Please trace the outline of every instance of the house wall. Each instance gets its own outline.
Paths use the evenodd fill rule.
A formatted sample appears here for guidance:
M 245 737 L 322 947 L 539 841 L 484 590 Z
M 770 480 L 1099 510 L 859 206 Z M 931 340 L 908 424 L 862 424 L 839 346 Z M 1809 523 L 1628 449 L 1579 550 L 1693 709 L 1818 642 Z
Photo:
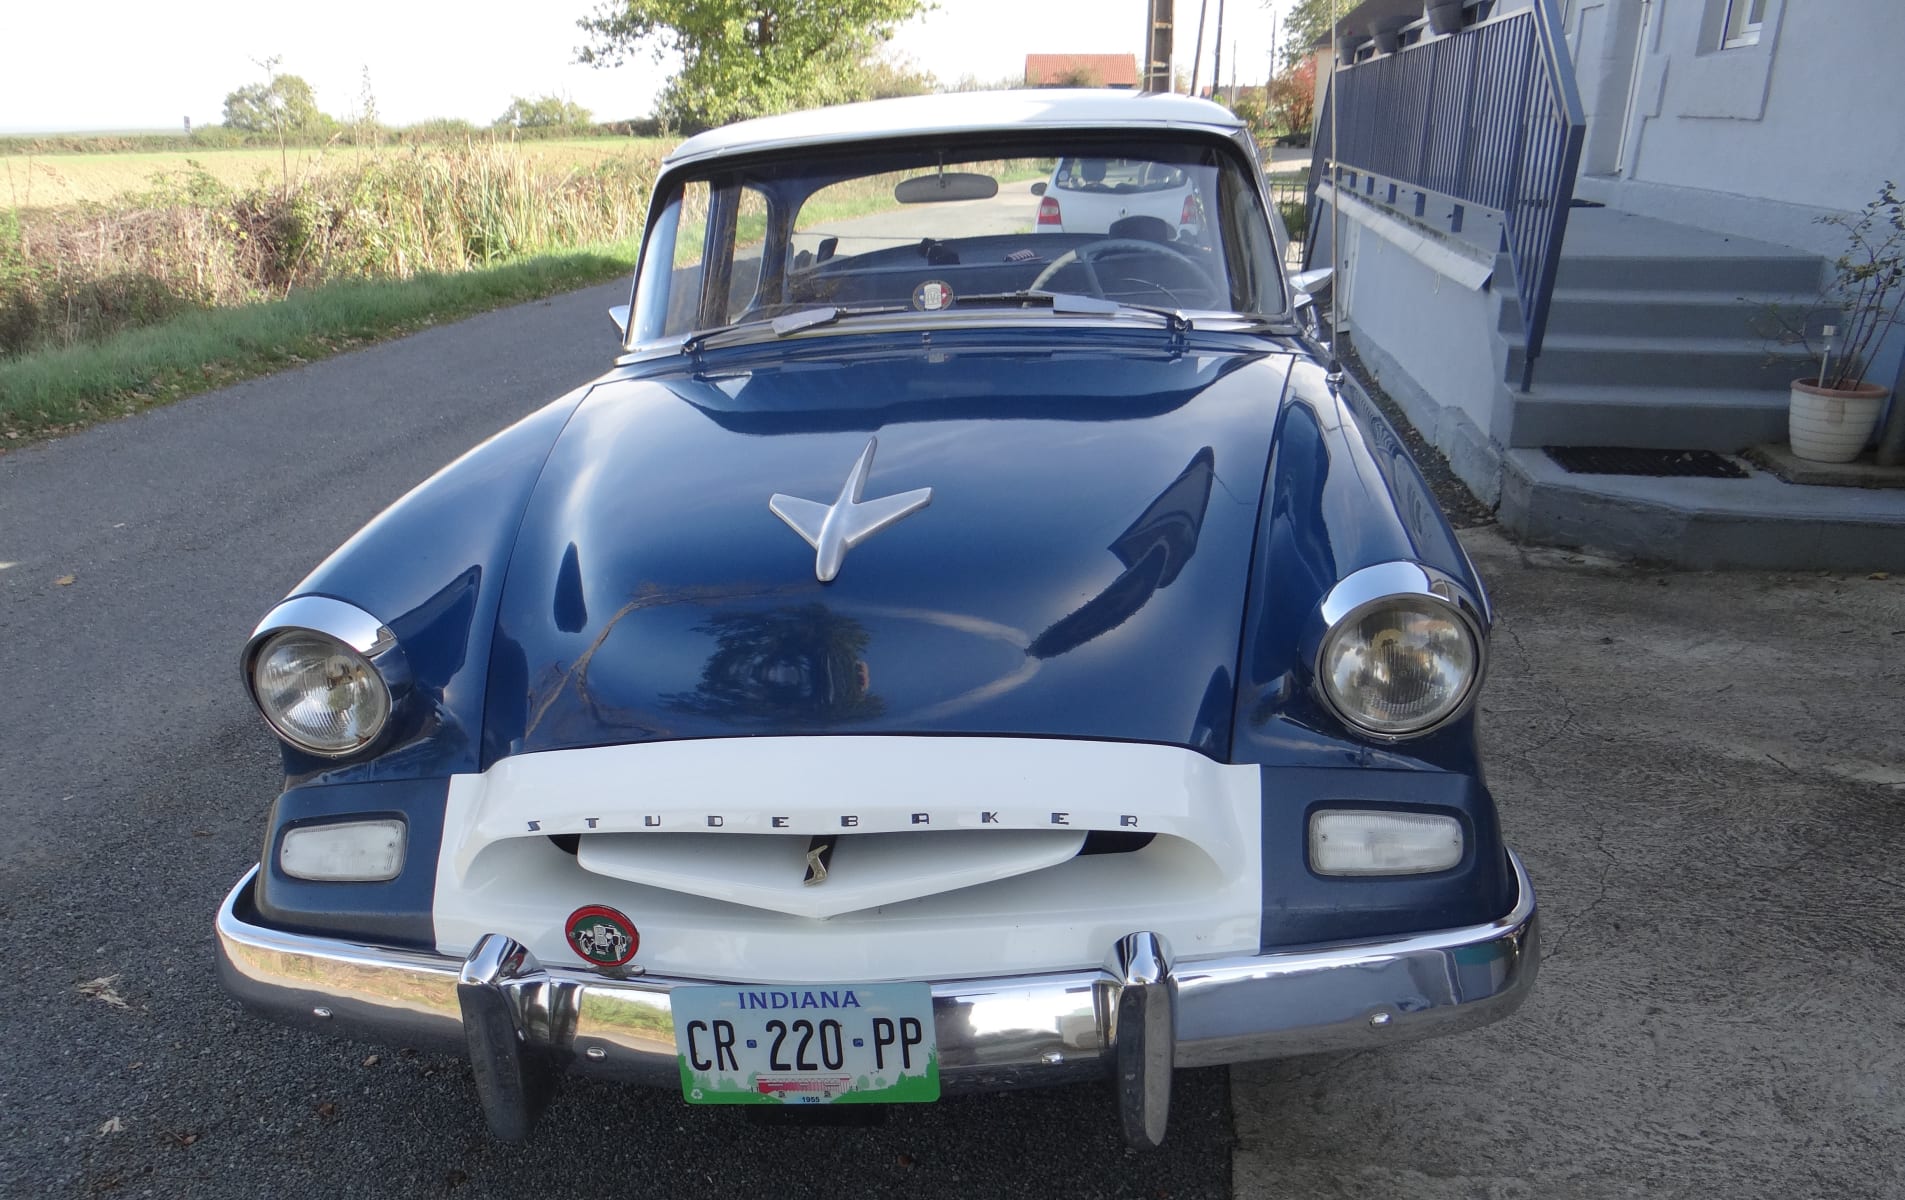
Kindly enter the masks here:
M 1500 299 L 1490 290 L 1467 287 L 1357 221 L 1340 221 L 1343 247 L 1336 290 L 1337 307 L 1353 346 L 1377 381 L 1404 409 L 1412 424 L 1448 458 L 1454 471 L 1486 502 L 1493 503 L 1499 484 L 1498 452 L 1491 447 L 1490 429 L 1497 422 L 1503 365 L 1491 333 L 1499 317 Z
M 1565 23 L 1590 124 L 1579 194 L 1643 214 L 1836 256 L 1842 243 L 1834 231 L 1814 223 L 1820 214 L 1858 209 L 1905 160 L 1905 124 L 1892 88 L 1905 42 L 1905 4 L 1897 0 L 1834 0 L 1829 4 L 1769 0 L 1758 46 L 1719 49 L 1725 0 L 1569 0 Z M 1624 170 L 1614 175 L 1630 81 L 1635 95 Z M 1648 26 L 1635 64 L 1637 33 L 1644 15 Z

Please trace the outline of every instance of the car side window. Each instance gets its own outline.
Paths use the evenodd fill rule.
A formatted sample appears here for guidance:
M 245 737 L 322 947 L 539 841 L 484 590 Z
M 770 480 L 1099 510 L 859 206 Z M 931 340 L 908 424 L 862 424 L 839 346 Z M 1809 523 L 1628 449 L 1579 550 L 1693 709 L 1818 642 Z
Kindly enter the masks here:
M 646 238 L 635 297 L 634 341 L 639 344 L 684 334 L 694 329 L 700 306 L 705 273 L 709 188 L 705 182 L 691 181 L 661 210 Z
M 739 320 L 747 313 L 760 305 L 763 261 L 769 216 L 769 203 L 765 194 L 755 187 L 740 188 L 736 201 L 733 260 L 729 277 L 724 320 L 731 322 Z

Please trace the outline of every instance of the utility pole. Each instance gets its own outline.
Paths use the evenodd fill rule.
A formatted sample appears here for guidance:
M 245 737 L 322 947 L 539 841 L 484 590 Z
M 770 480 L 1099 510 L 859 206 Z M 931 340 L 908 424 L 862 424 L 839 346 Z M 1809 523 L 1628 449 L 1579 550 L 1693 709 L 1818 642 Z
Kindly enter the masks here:
M 1222 77 L 1221 64 L 1225 0 L 1218 0 L 1218 9 L 1214 50 L 1212 98 L 1217 96 L 1222 87 Z
M 1174 11 L 1174 0 L 1148 0 L 1148 17 L 1144 43 L 1146 58 L 1143 74 L 1142 90 L 1153 93 L 1165 93 L 1174 91 L 1174 81 L 1171 76 L 1172 66 Z
M 1191 95 L 1195 98 L 1199 93 L 1198 85 L 1201 66 L 1201 56 L 1205 33 L 1205 23 L 1208 7 L 1208 0 L 1200 0 L 1197 40 L 1194 51 L 1193 70 L 1191 82 Z

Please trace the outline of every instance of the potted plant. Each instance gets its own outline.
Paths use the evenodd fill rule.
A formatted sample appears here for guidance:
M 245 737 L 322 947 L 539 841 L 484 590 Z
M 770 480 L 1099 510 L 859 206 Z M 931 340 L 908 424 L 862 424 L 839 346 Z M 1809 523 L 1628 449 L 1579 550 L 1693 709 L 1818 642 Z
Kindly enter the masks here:
M 1822 343 L 1815 347 L 1805 328 L 1789 329 L 1788 341 L 1803 344 L 1820 362 L 1818 375 L 1792 381 L 1789 408 L 1789 435 L 1794 455 L 1817 462 L 1849 462 L 1858 456 L 1874 433 L 1889 389 L 1865 378 L 1874 357 L 1900 319 L 1905 297 L 1905 208 L 1892 181 L 1882 185 L 1878 197 L 1855 214 L 1823 216 L 1819 221 L 1846 229 L 1848 248 L 1834 263 L 1834 275 L 1828 289 L 1828 302 L 1837 312 L 1836 325 L 1824 325 Z

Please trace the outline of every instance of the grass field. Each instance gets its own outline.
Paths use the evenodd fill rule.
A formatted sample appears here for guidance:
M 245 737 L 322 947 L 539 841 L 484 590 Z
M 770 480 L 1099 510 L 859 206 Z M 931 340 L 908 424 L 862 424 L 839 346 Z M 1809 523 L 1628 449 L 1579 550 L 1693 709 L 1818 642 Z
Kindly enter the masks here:
M 127 330 L 97 341 L 0 360 L 0 453 L 42 437 L 125 415 L 440 322 L 629 275 L 638 247 L 633 240 L 584 246 L 492 267 L 449 274 L 423 273 L 407 279 L 344 280 L 327 283 L 277 302 L 193 312 L 159 324 Z
M 151 188 L 153 176 L 186 170 L 193 162 L 231 189 L 280 183 L 287 173 L 294 182 L 317 171 L 345 165 L 369 155 L 403 153 L 404 147 L 370 148 L 338 145 L 324 148 L 290 147 L 281 155 L 276 148 L 212 149 L 182 146 L 178 151 L 43 155 L 0 155 L 0 206 L 24 210 L 91 202 L 104 203 L 122 195 Z M 631 151 L 657 155 L 674 142 L 668 139 L 588 138 L 495 143 L 511 154 L 538 165 L 586 167 Z

